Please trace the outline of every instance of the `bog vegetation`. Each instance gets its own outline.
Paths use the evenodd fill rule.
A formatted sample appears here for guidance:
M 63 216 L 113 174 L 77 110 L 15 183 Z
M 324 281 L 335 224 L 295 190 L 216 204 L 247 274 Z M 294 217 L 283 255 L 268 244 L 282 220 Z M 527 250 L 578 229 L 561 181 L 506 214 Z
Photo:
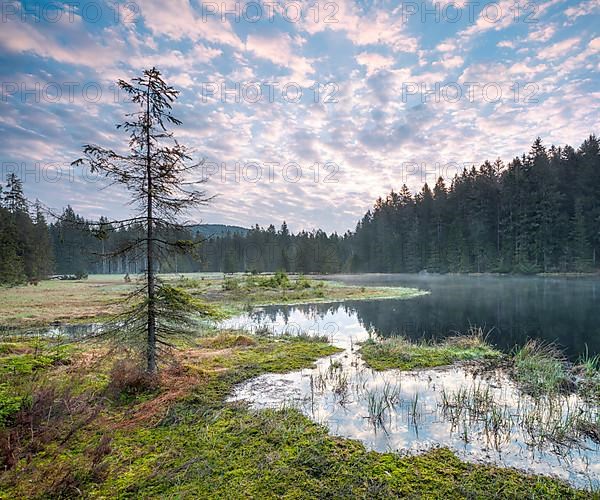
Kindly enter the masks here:
M 244 405 L 224 402 L 234 385 L 262 373 L 297 370 L 337 350 L 319 338 L 252 336 L 240 331 L 206 331 L 191 341 L 186 339 L 170 363 L 163 366 L 159 378 L 149 385 L 144 371 L 120 350 L 113 349 L 106 341 L 67 348 L 61 339 L 4 337 L 0 345 L 2 363 L 12 368 L 0 372 L 0 454 L 2 491 L 7 497 L 134 496 L 149 497 L 184 496 L 237 498 L 242 490 L 245 496 L 275 497 L 283 495 L 302 497 L 371 498 L 407 497 L 484 498 L 491 496 L 534 498 L 587 498 L 588 493 L 575 490 L 555 479 L 527 475 L 514 470 L 462 462 L 448 449 L 438 449 L 416 456 L 369 452 L 359 442 L 334 437 L 294 409 L 251 411 Z

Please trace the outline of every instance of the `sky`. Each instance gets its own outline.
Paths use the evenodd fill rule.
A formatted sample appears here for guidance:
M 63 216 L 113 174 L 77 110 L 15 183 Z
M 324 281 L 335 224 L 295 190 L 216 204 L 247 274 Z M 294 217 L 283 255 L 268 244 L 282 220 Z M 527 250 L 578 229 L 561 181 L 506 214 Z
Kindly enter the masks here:
M 81 156 L 82 144 L 93 143 L 125 152 L 128 137 L 114 126 L 135 108 L 116 88 L 115 81 L 139 76 L 144 69 L 156 66 L 169 84 L 181 91 L 172 113 L 184 122 L 173 130 L 178 140 L 192 148 L 195 159 L 202 160 L 203 189 L 215 199 L 189 216 L 196 221 L 250 226 L 287 223 L 292 231 L 319 229 L 341 233 L 352 228 L 377 198 L 406 183 L 413 192 L 443 176 L 448 183 L 461 169 L 499 158 L 507 161 L 527 151 L 538 135 L 547 144 L 579 146 L 588 135 L 600 132 L 600 0 L 497 1 L 306 1 L 260 1 L 138 0 L 134 2 L 70 1 L 17 2 L 2 0 L 0 39 L 0 175 L 16 172 L 24 181 L 25 195 L 59 211 L 68 204 L 86 217 L 121 217 L 131 212 L 128 193 L 69 163 Z

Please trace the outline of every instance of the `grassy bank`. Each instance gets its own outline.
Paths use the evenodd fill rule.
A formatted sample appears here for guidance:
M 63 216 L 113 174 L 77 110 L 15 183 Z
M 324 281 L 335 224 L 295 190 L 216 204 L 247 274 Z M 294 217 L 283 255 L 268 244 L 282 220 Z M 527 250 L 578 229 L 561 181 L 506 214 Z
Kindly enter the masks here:
M 236 275 L 226 276 L 221 279 L 203 279 L 185 278 L 176 280 L 174 284 L 210 302 L 218 303 L 231 314 L 239 313 L 255 306 L 336 302 L 346 300 L 369 300 L 376 299 L 409 298 L 428 293 L 419 290 L 400 287 L 365 287 L 340 284 L 336 282 L 310 279 L 301 275 L 287 275 L 283 273 L 262 275 Z
M 187 275 L 164 275 L 160 277 L 167 282 L 186 290 L 197 298 L 220 307 L 227 315 L 234 315 L 254 306 L 277 304 L 294 304 L 348 300 L 382 299 L 389 298 L 408 298 L 425 293 L 414 289 L 386 287 L 364 287 L 343 285 L 327 281 L 312 280 L 302 276 L 290 276 L 283 274 L 257 275 L 225 275 L 212 273 Z M 64 323 L 103 322 L 121 310 L 119 303 L 136 285 L 124 282 L 123 275 L 96 275 L 80 281 L 42 281 L 36 286 L 31 285 L 11 288 L 0 288 L 0 326 L 23 327 L 45 326 L 55 322 Z
M 568 363 L 561 351 L 555 346 L 542 343 L 531 339 L 529 342 L 514 353 L 511 374 L 522 390 L 533 397 L 548 397 L 576 393 L 586 401 L 600 405 L 600 354 L 592 357 L 586 355 L 581 357 L 576 363 Z M 597 433 L 600 439 L 600 426 Z
M 575 363 L 569 363 L 556 347 L 532 341 L 508 355 L 504 355 L 485 342 L 480 334 L 457 337 L 451 337 L 439 343 L 414 342 L 401 338 L 366 341 L 359 350 L 367 365 L 376 370 L 402 369 L 409 370 L 449 365 L 453 363 L 479 361 L 474 367 L 498 369 L 512 379 L 519 392 L 518 403 L 513 406 L 485 385 L 466 386 L 450 392 L 442 391 L 442 408 L 446 416 L 456 427 L 464 428 L 465 437 L 469 427 L 478 424 L 499 441 L 508 440 L 513 432 L 518 429 L 527 437 L 526 442 L 535 447 L 553 446 L 557 450 L 568 452 L 572 447 L 587 446 L 587 439 L 600 444 L 600 357 L 586 357 Z
M 2 382 L 19 391 L 25 403 L 8 417 L 0 433 L 2 469 L 0 476 L 0 497 L 111 497 L 296 498 L 334 497 L 341 498 L 387 498 L 394 496 L 413 498 L 485 498 L 494 497 L 553 498 L 583 498 L 587 495 L 552 479 L 524 475 L 514 470 L 464 463 L 448 450 L 442 449 L 411 457 L 369 452 L 358 442 L 329 436 L 324 428 L 313 423 L 292 409 L 254 412 L 242 405 L 223 402 L 234 384 L 261 373 L 292 370 L 309 365 L 316 359 L 337 350 L 322 342 L 303 337 L 274 339 L 248 336 L 238 332 L 226 332 L 213 337 L 195 339 L 194 345 L 174 353 L 169 364 L 163 367 L 159 383 L 148 384 L 107 344 L 64 353 L 58 359 L 18 374 L 4 371 Z M 31 356 L 31 346 L 5 342 L 1 348 L 5 356 Z M 39 354 L 48 355 L 56 346 L 38 347 Z
M 450 365 L 456 362 L 489 359 L 498 359 L 502 356 L 500 352 L 485 342 L 482 335 L 478 333 L 472 333 L 468 335 L 451 337 L 437 343 L 423 341 L 413 342 L 402 337 L 397 337 L 379 340 L 370 339 L 361 345 L 360 352 L 364 361 L 372 368 L 378 370 L 398 369 L 409 370 Z

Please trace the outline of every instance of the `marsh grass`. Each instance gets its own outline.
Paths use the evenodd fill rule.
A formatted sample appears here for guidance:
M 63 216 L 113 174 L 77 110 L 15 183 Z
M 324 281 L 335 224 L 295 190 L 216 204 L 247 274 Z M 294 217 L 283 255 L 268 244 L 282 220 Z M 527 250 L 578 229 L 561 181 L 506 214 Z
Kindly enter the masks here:
M 546 344 L 537 340 L 529 340 L 525 345 L 516 351 L 513 359 L 515 379 L 523 391 L 534 396 L 560 393 L 565 391 L 570 386 L 570 380 L 566 365 L 566 361 L 564 356 L 557 347 L 551 344 Z
M 0 478 L 2 496 L 9 498 L 52 498 L 81 496 L 103 498 L 233 498 L 244 497 L 345 498 L 444 498 L 502 496 L 531 498 L 586 497 L 582 493 L 555 479 L 529 476 L 510 469 L 464 463 L 447 449 L 437 449 L 421 455 L 402 457 L 396 454 L 368 452 L 359 442 L 329 436 L 325 428 L 315 424 L 294 409 L 252 411 L 240 403 L 224 403 L 234 385 L 262 373 L 295 370 L 309 366 L 316 360 L 335 351 L 334 347 L 298 338 L 263 338 L 231 331 L 211 339 L 199 338 L 197 347 L 179 352 L 181 367 L 174 372 L 164 371 L 157 392 L 113 403 L 105 397 L 112 365 L 107 359 L 92 367 L 85 352 L 70 365 L 52 365 L 39 372 L 44 382 L 22 422 L 24 433 L 16 435 L 14 424 L 2 434 L 2 445 L 10 444 L 11 463 L 4 462 Z M 392 380 L 374 401 L 373 415 L 382 415 L 381 408 L 397 402 L 399 390 Z M 335 377 L 342 371 L 334 359 L 321 375 Z M 8 346 L 2 352 L 16 354 L 17 346 Z
M 363 300 L 367 299 L 408 298 L 427 293 L 419 290 L 397 287 L 361 287 L 342 284 L 330 281 L 312 280 L 302 275 L 289 275 L 285 273 L 279 272 L 272 274 L 239 274 L 226 276 L 219 282 L 214 281 L 196 290 L 210 300 L 217 302 L 228 307 L 235 312 L 241 312 L 240 305 L 257 306 L 280 304 L 324 303 L 345 300 Z M 192 288 L 191 293 L 197 293 Z
M 461 361 L 471 361 L 487 359 L 498 359 L 502 356 L 500 352 L 488 344 L 481 329 L 471 329 L 467 335 L 447 337 L 443 342 L 429 342 L 425 340 L 414 342 L 402 337 L 396 337 L 378 340 L 371 338 L 362 344 L 360 352 L 367 365 L 376 370 L 385 370 L 392 369 L 409 370 L 449 365 Z
M 442 389 L 441 394 L 441 406 L 445 417 L 451 421 L 454 431 L 459 431 L 463 441 L 468 442 L 468 431 L 474 432 L 476 424 L 481 427 L 488 440 L 496 450 L 500 450 L 502 443 L 509 442 L 513 421 L 513 416 L 509 405 L 499 403 L 494 399 L 490 386 L 477 384 L 470 387 L 462 387 L 453 392 Z
M 360 351 L 368 366 L 377 370 L 397 369 L 408 370 L 446 365 L 463 361 L 495 360 L 493 364 L 485 368 L 495 368 L 515 381 L 515 394 L 505 400 L 507 388 L 499 392 L 484 381 L 449 391 L 443 388 L 440 392 L 440 403 L 444 416 L 465 443 L 470 442 L 473 433 L 483 433 L 491 445 L 498 451 L 519 433 L 527 446 L 539 449 L 555 448 L 557 453 L 566 455 L 572 448 L 585 447 L 587 438 L 600 443 L 600 409 L 598 405 L 598 357 L 583 357 L 577 365 L 569 364 L 562 353 L 554 346 L 532 341 L 514 352 L 512 358 L 506 358 L 486 343 L 485 336 L 480 329 L 472 329 L 469 335 L 451 337 L 439 343 L 425 342 L 411 342 L 403 338 L 378 340 L 370 339 L 362 344 Z M 382 419 L 394 404 L 386 400 L 382 390 L 367 394 L 369 417 L 375 423 L 382 424 Z M 418 421 L 418 394 L 411 401 L 407 401 L 409 418 L 416 425 Z
M 238 274 L 226 276 L 220 273 L 194 273 L 186 275 L 178 274 L 160 275 L 164 282 L 185 290 L 210 305 L 218 306 L 221 311 L 228 316 L 233 316 L 257 306 L 276 304 L 326 303 L 339 301 L 396 298 L 409 298 L 427 293 L 419 290 L 395 287 L 363 287 L 343 285 L 329 281 L 313 280 L 301 275 L 288 275 L 284 273 L 252 275 Z M 22 327 L 43 327 L 53 323 L 72 324 L 76 323 L 105 322 L 123 311 L 123 300 L 135 289 L 135 284 L 126 282 L 121 275 L 91 275 L 88 280 L 72 281 L 41 281 L 38 286 L 23 286 L 9 289 L 0 287 L 0 317 L 3 325 Z
M 516 349 L 512 358 L 512 367 L 507 373 L 515 382 L 519 392 L 509 400 L 505 400 L 493 392 L 489 386 L 483 388 L 478 385 L 448 393 L 443 390 L 441 394 L 441 405 L 445 414 L 457 429 L 464 425 L 478 425 L 483 428 L 488 438 L 497 448 L 503 443 L 509 441 L 515 432 L 522 432 L 526 443 L 531 447 L 541 449 L 551 446 L 558 454 L 565 454 L 573 448 L 586 446 L 586 438 L 600 444 L 600 412 L 597 392 L 598 362 L 596 358 L 583 357 L 576 365 L 569 364 L 562 352 L 554 345 L 530 340 L 523 347 Z
M 586 352 L 580 358 L 573 370 L 576 382 L 578 386 L 578 391 L 585 400 L 591 403 L 600 404 L 600 355 L 590 356 L 586 344 Z
M 574 395 L 566 395 L 554 393 L 536 397 L 519 392 L 510 395 L 495 390 L 487 384 L 478 383 L 472 386 L 463 386 L 453 392 L 442 389 L 440 403 L 444 416 L 449 419 L 455 432 L 468 427 L 472 432 L 483 431 L 488 441 L 500 452 L 503 444 L 508 443 L 513 439 L 521 439 L 528 447 L 542 450 L 551 447 L 555 453 L 566 456 L 572 449 L 586 447 L 586 438 L 598 442 L 599 408 L 595 405 L 587 404 Z
M 386 413 L 390 406 L 389 402 L 381 391 L 377 390 L 369 390 L 366 395 L 367 399 L 368 419 L 375 428 L 385 428 Z
M 133 289 L 133 285 L 124 282 L 122 276 L 111 276 L 79 281 L 41 281 L 38 286 L 25 285 L 10 289 L 0 288 L 0 315 L 2 325 L 8 325 L 26 327 L 45 326 L 53 322 L 66 322 L 71 323 L 95 321 L 105 319 L 120 311 L 118 302 L 126 297 Z

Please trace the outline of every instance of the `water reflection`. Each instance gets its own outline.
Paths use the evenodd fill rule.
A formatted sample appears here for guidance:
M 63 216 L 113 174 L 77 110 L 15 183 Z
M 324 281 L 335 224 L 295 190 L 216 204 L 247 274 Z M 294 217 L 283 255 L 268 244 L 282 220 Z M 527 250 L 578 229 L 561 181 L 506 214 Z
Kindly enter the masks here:
M 365 366 L 357 350 L 357 343 L 366 339 L 369 333 L 355 305 L 321 305 L 278 308 L 266 308 L 231 320 L 224 325 L 268 330 L 276 334 L 303 331 L 329 335 L 334 345 L 342 348 L 344 352 L 318 360 L 315 368 L 284 374 L 270 374 L 257 377 L 236 388 L 230 400 L 245 400 L 254 408 L 294 406 L 318 423 L 326 425 L 332 434 L 361 440 L 369 449 L 380 451 L 400 451 L 418 452 L 436 446 L 448 446 L 464 459 L 515 467 L 532 472 L 556 475 L 580 487 L 600 486 L 600 451 L 598 445 L 584 437 L 576 444 L 569 440 L 562 442 L 548 438 L 548 428 L 560 426 L 570 413 L 581 407 L 581 402 L 571 397 L 552 404 L 552 410 L 522 395 L 505 375 L 499 372 L 479 374 L 462 367 L 406 372 L 395 370 L 375 372 Z M 458 399 L 472 402 L 470 409 L 456 406 Z M 598 408 L 587 408 L 593 418 L 598 418 Z
M 598 303 L 600 299 L 600 278 L 528 277 L 488 276 L 426 275 L 347 275 L 334 277 L 344 282 L 363 285 L 393 285 L 406 286 L 429 290 L 430 294 L 409 300 L 356 302 L 352 304 L 365 327 L 374 329 L 384 336 L 399 334 L 412 338 L 444 336 L 453 331 L 464 332 L 471 325 L 493 328 L 490 339 L 493 343 L 506 350 L 511 349 L 515 345 L 523 345 L 528 338 L 540 338 L 550 342 L 557 342 L 571 359 L 575 359 L 588 348 L 590 353 L 600 353 L 600 325 L 598 314 Z
M 89 324 L 53 325 L 46 327 L 29 328 L 17 327 L 0 326 L 0 336 L 22 339 L 39 337 L 50 338 L 57 338 L 62 337 L 74 340 L 78 340 L 96 335 L 101 331 L 103 325 L 96 323 Z
M 438 275 L 343 275 L 328 277 L 351 284 L 381 286 L 403 286 L 429 290 L 429 294 L 405 300 L 348 301 L 342 306 L 348 311 L 355 312 L 360 324 L 367 330 L 372 330 L 383 336 L 403 335 L 411 339 L 443 337 L 455 332 L 466 332 L 471 325 L 491 329 L 489 341 L 507 352 L 516 345 L 523 345 L 530 337 L 558 343 L 573 362 L 586 351 L 591 355 L 600 353 L 600 324 L 598 310 L 600 298 L 600 278 L 560 278 Z M 323 314 L 336 305 L 320 304 L 301 309 L 313 316 Z M 266 308 L 265 313 L 287 314 L 285 308 Z

